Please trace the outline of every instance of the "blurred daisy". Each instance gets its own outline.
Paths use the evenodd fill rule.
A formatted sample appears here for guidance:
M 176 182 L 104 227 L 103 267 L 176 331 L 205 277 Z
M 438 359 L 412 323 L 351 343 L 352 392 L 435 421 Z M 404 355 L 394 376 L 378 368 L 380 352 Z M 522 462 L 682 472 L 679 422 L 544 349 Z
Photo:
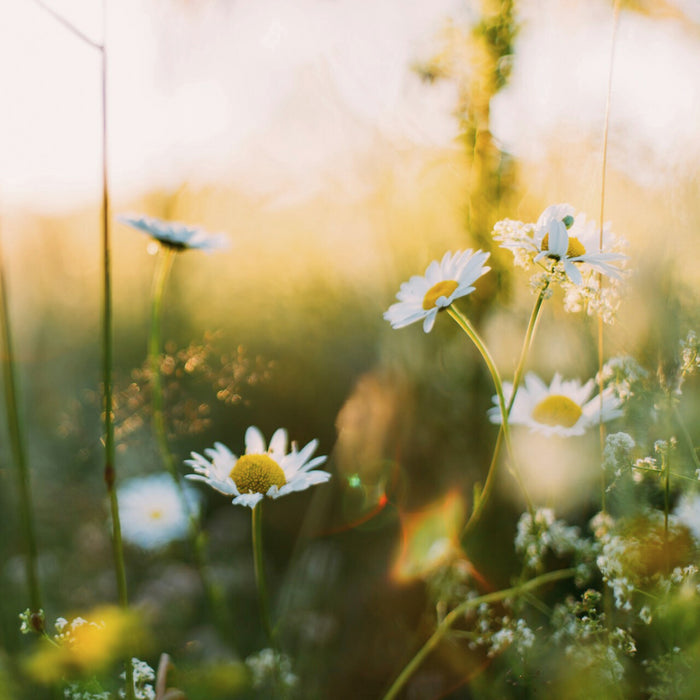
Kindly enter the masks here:
M 203 250 L 209 252 L 229 247 L 229 239 L 223 234 L 209 234 L 200 228 L 177 222 L 163 220 L 153 217 L 129 215 L 118 216 L 119 221 L 149 235 L 162 244 L 182 251 L 190 248 Z
M 122 535 L 125 540 L 147 550 L 154 550 L 165 546 L 173 541 L 182 539 L 187 535 L 189 527 L 189 513 L 195 516 L 199 515 L 200 503 L 200 494 L 188 484 L 183 485 L 182 494 L 169 474 L 162 473 L 127 480 L 119 487 L 117 495 L 119 500 Z M 186 505 L 182 500 L 184 494 Z
M 384 317 L 396 330 L 422 319 L 424 332 L 429 333 L 432 329 L 438 312 L 450 306 L 455 299 L 468 295 L 475 290 L 473 283 L 480 277 L 489 271 L 490 267 L 484 265 L 490 254 L 480 250 L 474 253 L 469 249 L 463 252 L 459 250 L 453 255 L 448 251 L 440 262 L 434 260 L 427 268 L 424 276 L 414 276 L 407 282 L 402 283 L 399 291 L 396 296 L 399 302 L 394 304 L 384 313 Z
M 205 450 L 206 458 L 196 453 L 192 453 L 192 459 L 185 461 L 197 472 L 185 478 L 204 482 L 225 495 L 234 496 L 232 503 L 253 508 L 266 496 L 275 499 L 293 492 L 304 490 L 313 485 L 323 483 L 330 479 L 331 474 L 314 468 L 327 460 L 326 455 L 309 459 L 319 443 L 314 439 L 298 452 L 295 443 L 291 443 L 291 451 L 287 453 L 287 431 L 279 428 L 271 438 L 269 448 L 266 448 L 264 437 L 256 427 L 249 427 L 245 436 L 245 454 L 238 458 L 224 445 L 217 442 L 213 448 Z
M 679 522 L 686 526 L 696 541 L 700 544 L 700 496 L 696 493 L 687 493 L 682 495 L 676 507 L 674 512 Z
M 606 422 L 622 415 L 620 402 L 611 389 L 604 389 L 602 400 L 602 412 L 600 395 L 590 398 L 595 385 L 592 379 L 582 385 L 578 380 L 563 381 L 559 373 L 555 375 L 549 387 L 533 373 L 529 373 L 525 378 L 524 386 L 519 389 L 515 397 L 509 419 L 509 425 L 524 425 L 547 436 L 554 435 L 565 436 L 583 435 L 586 430 L 602 421 Z M 489 410 L 490 421 L 494 423 L 501 423 L 501 414 L 498 405 L 498 397 L 494 395 L 493 400 L 496 405 Z M 514 386 L 509 382 L 504 382 L 504 394 L 509 401 Z

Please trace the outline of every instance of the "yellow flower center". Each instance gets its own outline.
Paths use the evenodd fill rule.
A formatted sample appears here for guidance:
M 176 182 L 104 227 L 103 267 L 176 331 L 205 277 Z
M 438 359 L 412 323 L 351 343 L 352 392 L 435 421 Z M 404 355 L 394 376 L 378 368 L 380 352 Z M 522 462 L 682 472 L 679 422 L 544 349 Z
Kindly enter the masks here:
M 266 454 L 251 454 L 240 457 L 234 466 L 230 474 L 240 494 L 249 493 L 256 493 L 265 494 L 274 485 L 281 488 L 287 481 L 283 470 L 273 459 Z
M 531 414 L 533 419 L 539 423 L 551 426 L 561 426 L 567 428 L 573 427 L 582 415 L 582 409 L 578 404 L 568 397 L 561 395 L 549 395 L 535 406 Z
M 449 297 L 459 285 L 457 281 L 451 280 L 443 280 L 432 286 L 425 295 L 422 305 L 424 310 L 429 310 L 435 307 L 438 299 L 443 296 Z
M 164 515 L 163 510 L 158 508 L 154 508 L 154 509 L 150 511 L 150 518 L 153 520 L 159 520 L 164 517 L 162 516 Z
M 586 254 L 586 250 L 583 244 L 575 237 L 569 237 L 568 241 L 568 245 L 566 253 L 567 258 L 576 257 Z M 549 235 L 545 234 L 541 244 L 541 248 L 543 251 L 548 250 Z M 551 255 L 548 257 L 559 259 L 559 255 Z

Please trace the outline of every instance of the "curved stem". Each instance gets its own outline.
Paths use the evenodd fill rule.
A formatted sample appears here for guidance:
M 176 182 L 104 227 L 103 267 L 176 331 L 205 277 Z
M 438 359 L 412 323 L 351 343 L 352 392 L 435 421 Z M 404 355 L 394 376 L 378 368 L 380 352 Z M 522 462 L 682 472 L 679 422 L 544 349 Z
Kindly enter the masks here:
M 519 596 L 546 584 L 572 577 L 577 573 L 574 568 L 570 568 L 547 573 L 532 579 L 520 585 L 467 600 L 462 603 L 450 612 L 437 627 L 432 635 L 406 666 L 393 683 L 388 691 L 384 696 L 382 700 L 391 700 L 397 696 L 399 692 L 423 661 L 438 644 L 453 624 L 462 617 L 469 610 L 483 604 L 489 604 L 501 601 L 507 598 Z
M 254 559 L 254 567 L 256 583 L 258 591 L 259 604 L 262 623 L 269 641 L 273 641 L 272 627 L 270 622 L 270 618 L 266 582 L 264 567 L 262 525 L 262 502 L 259 502 L 252 510 L 252 540 Z
M 534 510 L 530 497 L 520 475 L 515 458 L 515 454 L 512 446 L 508 421 L 508 413 L 501 378 L 494 361 L 484 343 L 468 319 L 452 305 L 446 311 L 474 343 L 484 360 L 491 375 L 497 393 L 502 420 L 502 432 L 511 461 L 511 470 L 523 493 L 528 509 L 532 514 Z M 486 484 L 479 501 L 483 504 L 487 495 Z M 495 467 L 489 474 L 493 483 Z
M 19 407 L 19 393 L 17 385 L 11 327 L 2 253 L 0 248 L 0 333 L 2 341 L 2 358 L 5 400 L 10 445 L 18 476 L 20 517 L 26 543 L 26 574 L 29 593 L 32 627 L 39 633 L 43 633 L 43 619 L 37 560 L 37 543 L 33 513 L 31 491 L 31 482 L 26 451 L 26 446 L 22 416 Z
M 540 292 L 532 310 L 526 331 L 520 356 L 515 370 L 512 391 L 506 406 L 506 412 L 509 417 L 524 372 L 525 364 L 531 348 L 540 312 L 550 284 L 549 278 Z M 485 483 L 479 498 L 474 504 L 471 514 L 462 532 L 462 537 L 466 537 L 479 520 L 493 486 L 504 433 L 502 424 L 500 425 Z

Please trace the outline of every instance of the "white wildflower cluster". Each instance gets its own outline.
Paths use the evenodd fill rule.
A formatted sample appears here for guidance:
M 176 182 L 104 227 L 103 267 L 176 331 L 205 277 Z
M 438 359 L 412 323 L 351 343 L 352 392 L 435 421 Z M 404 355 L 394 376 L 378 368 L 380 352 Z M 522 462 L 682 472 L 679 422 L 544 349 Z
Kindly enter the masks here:
M 611 387 L 616 396 L 622 401 L 626 401 L 639 393 L 643 381 L 648 377 L 648 373 L 634 358 L 627 356 L 618 356 L 610 359 L 604 364 L 602 371 L 596 377 L 596 384 L 602 380 L 605 387 Z
M 671 582 L 677 585 L 682 585 L 686 583 L 692 582 L 698 572 L 698 567 L 692 564 L 687 566 L 674 568 L 669 577 Z
M 569 204 L 557 204 L 547 208 L 533 225 L 508 219 L 495 223 L 492 235 L 499 244 L 513 253 L 515 265 L 526 269 L 536 267 L 537 271 L 531 281 L 532 290 L 540 292 L 554 284 L 563 288 L 565 310 L 572 312 L 586 311 L 590 315 L 599 315 L 607 323 L 612 323 L 621 300 L 620 285 L 626 273 L 624 266 L 627 257 L 621 252 L 626 245 L 625 241 L 611 232 L 609 224 L 605 224 L 602 231 L 582 213 L 577 213 Z
M 678 381 L 677 391 L 680 392 L 682 384 L 688 376 L 694 375 L 700 368 L 700 340 L 694 331 L 689 331 L 685 339 L 681 340 L 680 344 L 681 348 L 680 355 L 681 362 L 680 367 L 680 375 Z
M 109 692 L 87 687 L 85 683 L 75 681 L 67 684 L 63 690 L 63 696 L 64 700 L 111 700 L 111 695 Z
M 563 520 L 556 519 L 553 510 L 548 508 L 540 508 L 535 511 L 534 519 L 528 511 L 522 514 L 517 526 L 517 532 L 514 543 L 516 551 L 524 557 L 526 567 L 535 570 L 542 567 L 546 553 L 551 552 L 558 557 L 572 555 L 576 556 L 578 566 L 577 579 L 586 579 L 590 573 L 589 564 L 593 557 L 592 543 L 580 535 L 579 528 L 567 525 Z
M 514 256 L 514 265 L 528 270 L 532 265 L 531 242 L 534 236 L 535 230 L 535 224 L 527 224 L 520 221 L 508 219 L 504 219 L 495 224 L 492 234 L 494 239 L 500 243 L 502 247 L 511 251 Z
M 656 440 L 654 443 L 654 451 L 659 455 L 663 457 L 668 456 L 677 446 L 677 440 L 675 437 L 671 437 L 668 441 L 664 440 Z
M 491 643 L 488 652 L 488 656 L 493 657 L 512 647 L 518 657 L 522 657 L 528 649 L 533 647 L 535 640 L 535 635 L 528 625 L 525 620 L 521 618 L 514 620 L 505 615 L 501 620 L 501 628 L 491 635 Z
M 657 462 L 656 458 L 649 456 L 646 457 L 635 459 L 634 465 L 634 469 L 640 472 L 660 472 L 661 468 Z
M 633 467 L 636 472 L 635 481 L 641 481 L 642 473 L 655 473 L 658 475 L 662 473 L 664 469 L 664 464 L 669 455 L 677 446 L 677 438 L 671 437 L 668 441 L 664 440 L 657 440 L 654 442 L 653 449 L 657 456 L 656 457 L 648 456 L 637 458 L 634 462 Z
M 605 324 L 612 325 L 622 300 L 622 278 L 606 278 L 603 285 L 597 272 L 591 270 L 584 276 L 581 284 L 575 284 L 568 280 L 562 282 L 564 293 L 564 310 L 570 313 L 584 312 L 591 316 L 600 316 Z
M 649 700 L 667 700 L 671 698 L 689 698 L 695 696 L 692 672 L 696 665 L 695 653 L 690 655 L 686 652 L 682 651 L 680 647 L 674 646 L 670 651 L 657 657 L 643 660 L 642 665 L 650 677 L 651 683 L 644 690 Z
M 258 689 L 273 687 L 275 683 L 280 683 L 283 687 L 291 690 L 298 684 L 298 678 L 293 672 L 289 657 L 270 648 L 265 648 L 260 651 L 247 657 L 245 663 L 251 674 L 251 681 L 253 688 Z
M 537 272 L 531 276 L 529 283 L 530 290 L 533 294 L 538 295 L 544 292 L 544 298 L 547 299 L 551 298 L 553 291 L 551 283 L 552 279 L 552 274 L 545 272 Z
M 653 620 L 653 614 L 651 609 L 649 605 L 644 605 L 639 609 L 638 616 L 641 621 L 646 625 L 650 625 Z
M 27 608 L 23 612 L 19 614 L 20 624 L 20 632 L 23 634 L 29 634 L 39 632 L 44 629 L 45 614 L 43 609 L 39 609 L 38 613 L 33 613 L 31 609 Z
M 689 527 L 673 514 L 666 519 L 663 512 L 653 511 L 635 518 L 620 521 L 611 526 L 594 528 L 600 549 L 596 562 L 604 581 L 613 593 L 616 607 L 626 612 L 633 612 L 635 591 L 652 587 L 660 592 L 667 593 L 684 585 L 696 586 L 697 567 L 690 561 L 694 555 L 690 540 Z M 640 615 L 642 619 L 648 614 Z
M 75 632 L 82 627 L 86 625 L 99 629 L 105 627 L 105 622 L 89 622 L 81 617 L 72 618 L 69 622 L 66 618 L 60 617 L 55 620 L 54 626 L 56 631 L 53 638 L 58 644 L 73 644 Z
M 439 613 L 443 610 L 450 608 L 467 598 L 474 591 L 471 587 L 472 573 L 471 567 L 466 559 L 454 558 L 430 572 L 426 580 L 428 596 L 437 603 Z
M 591 520 L 589 524 L 590 528 L 596 539 L 600 540 L 614 529 L 615 525 L 615 520 L 607 511 L 599 511 Z
M 616 607 L 626 611 L 632 611 L 631 597 L 635 588 L 634 584 L 630 581 L 627 575 L 627 568 L 624 560 L 627 549 L 627 541 L 621 536 L 616 534 L 611 527 L 598 526 L 594 525 L 593 528 L 601 547 L 600 553 L 597 557 L 596 562 L 605 583 L 612 589 Z
M 534 646 L 536 639 L 535 634 L 525 619 L 509 614 L 499 614 L 493 606 L 483 603 L 467 614 L 466 619 L 471 628 L 469 648 L 473 650 L 483 647 L 489 657 L 495 657 L 510 649 L 514 651 L 518 658 L 522 658 L 528 650 Z M 506 600 L 502 603 L 508 610 L 512 604 L 512 600 Z M 476 592 L 471 592 L 470 597 L 476 596 Z
M 553 615 L 553 642 L 562 647 L 568 660 L 578 668 L 594 671 L 608 682 L 619 682 L 624 676 L 623 657 L 634 655 L 637 650 L 635 641 L 628 631 L 620 627 L 608 628 L 604 614 L 600 610 L 602 599 L 601 593 L 593 589 L 588 589 L 578 601 L 570 597 L 565 603 L 556 606 Z
M 625 542 L 620 536 L 612 536 L 606 538 L 603 544 L 603 551 L 597 558 L 596 562 L 603 576 L 604 582 L 612 589 L 616 607 L 627 612 L 632 611 L 632 595 L 635 589 L 633 582 L 627 577 L 621 557 L 625 551 Z
M 156 696 L 155 690 L 153 684 L 156 678 L 155 670 L 145 662 L 134 657 L 131 660 L 133 672 L 133 688 L 135 700 L 155 700 Z M 119 698 L 127 698 L 125 689 L 119 689 Z M 123 680 L 127 679 L 124 671 L 120 676 Z
M 606 489 L 611 490 L 618 479 L 622 477 L 626 472 L 630 471 L 633 465 L 631 461 L 630 454 L 635 447 L 635 443 L 632 437 L 628 434 L 624 432 L 610 433 L 606 438 L 603 454 L 603 467 L 612 479 Z

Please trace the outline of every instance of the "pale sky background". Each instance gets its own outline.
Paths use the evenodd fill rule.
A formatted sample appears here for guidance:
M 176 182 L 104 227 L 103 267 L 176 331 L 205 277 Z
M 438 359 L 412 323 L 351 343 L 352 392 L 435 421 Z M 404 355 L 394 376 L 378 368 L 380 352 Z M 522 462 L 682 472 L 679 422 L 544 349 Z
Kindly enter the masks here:
M 422 84 L 410 66 L 440 50 L 439 35 L 447 20 L 467 22 L 472 2 L 447 0 L 108 0 L 110 174 L 114 198 L 122 201 L 154 187 L 226 182 L 252 192 L 278 195 L 280 202 L 300 200 L 329 186 L 351 194 L 362 189 L 367 158 L 387 148 L 402 150 L 418 145 L 454 148 L 456 91 L 451 83 Z M 75 38 L 31 0 L 0 0 L 0 202 L 5 206 L 30 207 L 38 211 L 66 210 L 97 200 L 100 188 L 99 54 Z M 594 0 L 523 0 L 520 6 L 521 27 L 512 82 L 493 104 L 493 132 L 506 148 L 523 159 L 542 157 L 554 130 L 601 136 L 612 26 L 611 4 Z M 684 20 L 623 14 L 616 44 L 611 129 L 611 164 L 645 183 L 696 170 L 700 152 L 700 0 L 675 0 L 686 14 Z M 102 40 L 101 3 L 96 0 L 55 0 L 50 4 L 89 36 Z

